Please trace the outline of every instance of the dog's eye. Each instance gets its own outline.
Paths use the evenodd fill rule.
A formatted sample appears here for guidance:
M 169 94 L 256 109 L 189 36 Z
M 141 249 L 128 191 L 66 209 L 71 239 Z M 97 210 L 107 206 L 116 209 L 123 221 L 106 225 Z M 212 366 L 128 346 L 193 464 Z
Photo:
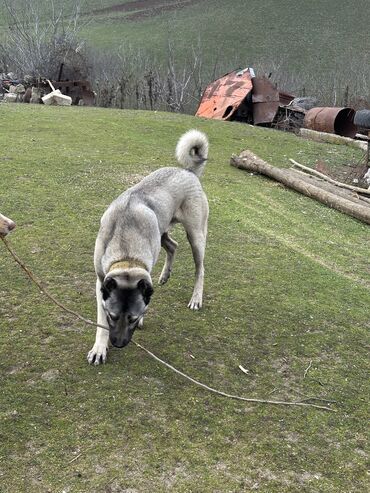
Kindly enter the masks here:
M 109 313 L 109 316 L 113 322 L 114 320 L 115 322 L 119 320 L 119 315 L 116 315 L 112 313 Z
M 139 318 L 140 317 L 129 316 L 128 318 L 128 322 L 131 324 L 133 324 L 137 322 Z

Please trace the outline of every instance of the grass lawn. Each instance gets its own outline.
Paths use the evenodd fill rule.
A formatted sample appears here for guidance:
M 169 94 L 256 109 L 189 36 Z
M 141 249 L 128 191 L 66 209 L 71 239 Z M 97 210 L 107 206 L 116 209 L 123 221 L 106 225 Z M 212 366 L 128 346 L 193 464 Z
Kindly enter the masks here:
M 0 242 L 0 339 L 0 493 L 125 492 L 297 492 L 367 492 L 369 487 L 366 465 L 369 325 L 369 227 L 260 176 L 252 175 L 229 166 L 230 155 L 248 148 L 273 165 L 288 166 L 290 157 L 308 166 L 320 158 L 332 166 L 359 157 L 346 147 L 304 141 L 290 134 L 238 124 L 204 120 L 172 114 L 71 107 L 67 108 L 4 104 L 0 106 L 0 211 L 18 222 L 10 240 L 16 251 L 62 302 L 89 318 L 95 318 L 95 285 L 93 249 L 101 215 L 113 198 L 151 171 L 174 162 L 174 149 L 179 135 L 195 126 L 210 136 L 210 158 L 203 181 L 210 205 L 204 310 L 193 314 L 186 306 L 192 293 L 194 271 L 189 244 L 179 226 L 173 236 L 180 243 L 171 281 L 155 289 L 144 330 L 135 332 L 135 340 L 186 373 L 220 390 L 249 397 L 292 400 L 313 397 L 330 399 L 337 413 L 297 407 L 283 407 L 237 402 L 210 394 L 175 375 L 134 346 L 110 351 L 106 366 L 88 366 L 85 356 L 94 343 L 94 331 L 49 303 L 19 270 Z M 154 279 L 159 276 L 164 254 L 155 268 Z M 249 370 L 248 375 L 239 370 L 239 364 Z

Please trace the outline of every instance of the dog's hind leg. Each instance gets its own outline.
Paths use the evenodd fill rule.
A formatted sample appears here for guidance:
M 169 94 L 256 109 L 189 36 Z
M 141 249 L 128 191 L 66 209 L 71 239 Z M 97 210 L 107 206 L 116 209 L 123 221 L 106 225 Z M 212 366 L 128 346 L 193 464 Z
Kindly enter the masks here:
M 204 273 L 204 258 L 206 242 L 206 235 L 201 231 L 187 230 L 187 236 L 192 249 L 193 256 L 195 265 L 195 283 L 193 292 L 192 297 L 188 305 L 189 308 L 193 310 L 199 310 L 202 306 L 203 295 Z
M 167 232 L 162 235 L 161 240 L 161 245 L 166 252 L 166 258 L 165 263 L 159 278 L 159 284 L 163 285 L 167 282 L 170 277 L 176 249 L 178 245 L 177 242 L 170 237 Z
M 95 365 L 99 365 L 100 362 L 104 363 L 106 362 L 108 346 L 109 338 L 109 331 L 104 329 L 100 327 L 97 327 L 95 343 L 93 347 L 89 352 L 87 358 L 90 364 L 94 363 Z M 98 278 L 96 284 L 97 317 L 97 324 L 108 326 L 108 322 L 103 307 L 102 303 L 101 282 Z

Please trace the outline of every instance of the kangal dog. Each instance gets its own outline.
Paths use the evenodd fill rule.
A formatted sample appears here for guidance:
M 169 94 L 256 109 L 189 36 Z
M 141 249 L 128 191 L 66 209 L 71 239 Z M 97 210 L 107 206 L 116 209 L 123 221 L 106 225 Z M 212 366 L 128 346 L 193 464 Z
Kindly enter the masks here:
M 3 237 L 4 237 L 16 227 L 16 224 L 10 219 L 0 213 L 0 236 Z
M 158 259 L 161 247 L 166 251 L 166 260 L 159 279 L 159 284 L 165 284 L 170 277 L 177 243 L 168 235 L 172 225 L 182 223 L 192 250 L 195 266 L 195 285 L 188 307 L 193 310 L 199 310 L 202 305 L 204 274 L 203 263 L 206 243 L 208 212 L 208 202 L 199 180 L 203 172 L 208 156 L 208 140 L 204 134 L 196 130 L 190 130 L 179 139 L 176 149 L 176 157 L 182 168 L 168 167 L 159 169 L 146 177 L 140 182 L 120 195 L 108 208 L 102 217 L 95 247 L 94 260 L 96 273 L 97 323 L 109 327 L 109 331 L 97 327 L 95 344 L 88 354 L 88 362 L 98 364 L 106 361 L 109 340 L 115 346 L 121 348 L 129 343 L 137 326 L 141 326 L 153 292 L 151 272 Z

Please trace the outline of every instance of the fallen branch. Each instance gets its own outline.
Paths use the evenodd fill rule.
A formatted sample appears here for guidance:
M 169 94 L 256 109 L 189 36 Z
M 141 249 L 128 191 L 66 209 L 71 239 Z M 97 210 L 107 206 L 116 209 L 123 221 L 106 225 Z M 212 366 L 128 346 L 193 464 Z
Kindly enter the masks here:
M 268 164 L 250 151 L 244 151 L 240 156 L 232 156 L 230 164 L 235 167 L 263 174 L 278 181 L 286 186 L 295 190 L 326 205 L 349 215 L 370 225 L 370 208 L 356 203 L 352 201 L 325 190 L 313 184 L 305 182 L 301 179 L 291 170 L 277 168 Z
M 276 405 L 291 406 L 302 406 L 300 407 L 308 406 L 323 410 L 329 411 L 336 412 L 335 410 L 330 408 L 326 406 L 316 405 L 311 403 L 307 403 L 299 401 L 285 401 L 271 400 L 255 398 L 248 398 L 236 395 L 223 392 L 215 389 L 206 385 L 184 373 L 174 367 L 168 363 L 161 359 L 153 353 L 142 346 L 139 343 L 132 341 L 136 346 L 144 351 L 148 354 L 153 358 L 174 372 L 199 386 L 211 392 L 227 398 L 248 402 L 252 402 L 256 403 Z
M 70 464 L 77 460 L 80 456 L 81 458 L 82 453 L 79 454 L 68 462 L 68 464 Z
M 311 360 L 308 366 L 305 370 L 304 373 L 304 377 L 302 378 L 306 378 L 308 372 L 312 365 L 312 360 Z
M 354 191 L 360 194 L 370 195 L 370 190 L 354 186 L 339 182 L 322 173 L 321 173 L 316 170 L 309 167 L 303 165 L 290 158 L 289 160 L 293 165 L 306 171 L 307 172 L 319 177 L 333 184 L 342 188 L 345 188 L 349 190 Z
M 145 352 L 154 359 L 184 378 L 197 385 L 211 392 L 227 398 L 256 403 L 286 406 L 292 406 L 309 407 L 333 412 L 337 411 L 326 406 L 317 405 L 310 403 L 295 401 L 278 401 L 254 398 L 248 398 L 219 391 L 202 383 L 177 369 L 157 356 L 146 348 L 135 341 L 131 340 L 131 343 Z M 16 254 L 11 247 L 5 238 L 0 237 L 9 252 L 17 263 L 26 273 L 30 277 L 31 281 L 35 283 L 41 292 L 47 296 L 50 300 L 60 308 L 76 317 L 88 325 L 98 326 L 106 330 L 110 329 L 104 325 L 96 324 L 90 320 L 83 317 L 76 312 L 67 308 L 44 289 L 41 283 L 32 272 Z M 80 456 L 78 456 L 70 461 L 72 462 Z
M 4 244 L 7 249 L 15 261 L 27 275 L 31 280 L 39 289 L 41 293 L 45 295 L 49 299 L 60 308 L 67 312 L 76 317 L 85 323 L 93 326 L 102 328 L 106 330 L 110 330 L 105 326 L 97 323 L 83 317 L 76 312 L 70 309 L 65 306 L 54 297 L 43 285 L 36 277 L 33 273 L 24 263 L 18 256 L 11 247 L 6 238 L 0 237 Z
M 370 204 L 370 198 L 364 197 L 360 195 L 356 196 L 358 197 L 358 199 L 366 202 Z

